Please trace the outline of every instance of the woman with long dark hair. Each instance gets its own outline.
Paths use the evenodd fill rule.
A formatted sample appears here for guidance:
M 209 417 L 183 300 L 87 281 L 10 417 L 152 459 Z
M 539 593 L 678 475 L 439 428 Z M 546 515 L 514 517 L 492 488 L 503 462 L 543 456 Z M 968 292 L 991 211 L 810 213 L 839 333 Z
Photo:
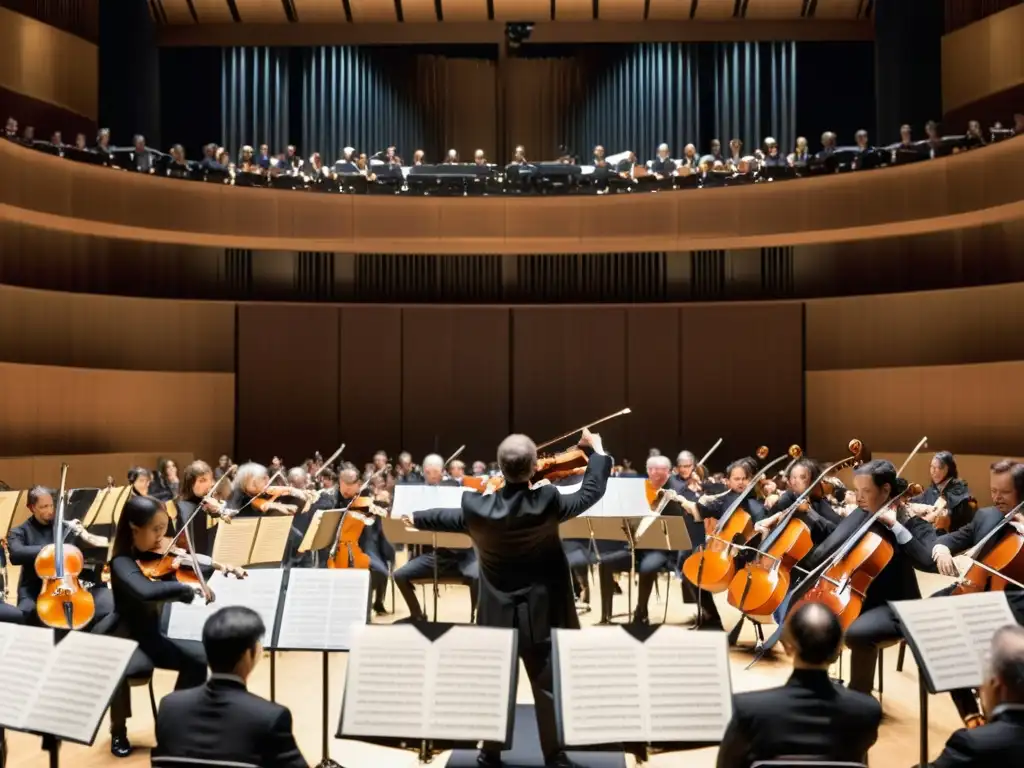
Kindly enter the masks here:
M 948 533 L 956 531 L 971 522 L 978 505 L 972 496 L 966 483 L 958 476 L 958 470 L 954 455 L 948 451 L 940 451 L 932 457 L 929 467 L 931 483 L 925 491 L 911 500 L 914 504 L 934 508 L 940 499 L 945 499 L 945 510 L 940 519 L 948 515 Z M 936 526 L 946 531 L 947 527 L 942 525 L 936 520 Z
M 156 557 L 153 553 L 162 551 L 170 520 L 163 503 L 150 497 L 133 495 L 125 504 L 117 524 L 110 564 L 110 583 L 119 620 L 116 634 L 135 640 L 155 667 L 179 672 L 175 690 L 197 686 L 205 682 L 207 674 L 206 658 L 201 642 L 174 640 L 161 633 L 161 614 L 166 602 L 192 602 L 200 590 L 175 580 L 172 573 L 167 580 L 152 580 L 143 574 L 138 561 Z M 125 725 L 130 712 L 130 691 L 125 681 L 111 702 L 111 752 L 122 758 L 132 752 Z
M 196 508 L 213 487 L 215 483 L 211 467 L 205 461 L 195 460 L 185 468 L 175 505 L 177 510 L 179 527 L 192 518 L 189 528 L 196 553 L 208 555 L 212 552 L 212 539 L 209 526 L 209 519 L 214 516 L 207 508 L 195 513 Z M 220 506 L 221 502 L 211 501 L 211 504 Z M 228 486 L 226 480 L 222 485 Z
M 178 495 L 180 486 L 177 464 L 171 459 L 161 457 L 158 461 L 155 475 L 152 481 L 149 495 L 163 502 L 171 501 Z

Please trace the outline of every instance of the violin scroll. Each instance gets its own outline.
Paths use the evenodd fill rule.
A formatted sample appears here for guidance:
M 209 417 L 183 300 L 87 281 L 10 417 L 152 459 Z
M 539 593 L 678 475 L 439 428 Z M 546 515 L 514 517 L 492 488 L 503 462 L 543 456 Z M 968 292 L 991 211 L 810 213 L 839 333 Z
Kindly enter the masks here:
M 795 460 L 801 458 L 803 455 L 803 450 L 798 444 L 792 444 L 788 450 L 788 454 L 791 458 Z
M 849 442 L 848 447 L 849 451 L 857 458 L 863 451 L 864 447 L 862 441 L 858 439 L 854 438 Z
M 763 461 L 768 457 L 769 453 L 769 447 L 763 445 L 758 448 L 756 452 L 756 456 Z

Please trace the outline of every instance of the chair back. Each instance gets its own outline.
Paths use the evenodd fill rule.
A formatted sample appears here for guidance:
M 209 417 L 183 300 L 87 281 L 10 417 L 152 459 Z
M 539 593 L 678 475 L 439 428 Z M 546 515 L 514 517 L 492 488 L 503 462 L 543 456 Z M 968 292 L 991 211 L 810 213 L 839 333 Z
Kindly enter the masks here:
M 255 764 L 235 761 L 187 757 L 153 756 L 150 764 L 155 768 L 263 768 Z

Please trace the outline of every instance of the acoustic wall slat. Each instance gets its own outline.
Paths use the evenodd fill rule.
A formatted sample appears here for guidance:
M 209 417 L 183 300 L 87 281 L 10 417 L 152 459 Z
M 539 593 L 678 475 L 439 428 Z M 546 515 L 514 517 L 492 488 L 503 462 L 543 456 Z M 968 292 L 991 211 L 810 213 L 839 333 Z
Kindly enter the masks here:
M 235 3 L 242 23 L 286 23 L 288 18 L 281 0 L 243 0 Z
M 774 19 L 787 18 L 791 19 L 800 18 L 804 0 L 749 0 L 745 18 L 752 19 Z M 826 5 L 830 0 L 825 0 Z
M 691 3 L 677 0 L 650 0 L 648 15 L 648 20 L 688 20 L 690 17 L 691 7 Z
M 642 21 L 644 16 L 645 0 L 601 0 L 599 7 L 599 19 L 606 21 Z
M 593 17 L 593 4 L 592 0 L 557 0 L 555 7 L 555 21 L 572 21 L 591 20 Z
M 695 18 L 699 20 L 712 20 L 729 18 L 733 17 L 736 4 L 735 0 L 700 0 L 696 10 Z
M 354 22 L 397 22 L 396 8 L 393 0 L 348 0 Z
M 202 24 L 217 23 L 233 23 L 233 18 L 228 3 L 224 0 L 192 0 L 192 5 L 196 12 L 198 22 Z M 248 0 L 239 4 L 240 9 L 247 10 L 249 5 Z M 242 21 L 251 20 L 244 16 Z M 280 1 L 277 6 L 281 8 Z
M 516 22 L 529 21 L 547 21 L 550 17 L 550 0 L 493 0 L 494 14 L 495 20 Z
M 448 22 L 483 21 L 488 21 L 488 10 L 486 0 L 443 0 L 443 19 Z
M 623 419 L 627 437 L 624 449 L 609 447 L 611 451 L 630 457 L 637 469 L 641 470 L 649 448 L 657 447 L 674 459 L 674 452 L 684 448 L 699 449 L 684 442 L 686 437 L 680 434 L 680 418 L 683 407 L 682 391 L 686 369 L 682 366 L 680 336 L 680 309 L 637 307 L 626 311 L 626 403 L 634 412 Z
M 188 6 L 187 0 L 161 0 L 167 24 L 191 24 L 195 23 Z M 220 2 L 220 4 L 226 8 L 226 3 L 216 0 L 207 0 L 211 3 Z M 228 20 L 230 20 L 230 13 Z
M 433 22 L 437 20 L 434 0 L 402 0 L 403 18 L 404 22 Z
M 346 23 L 346 16 L 342 0 L 292 0 L 300 23 Z
M 814 14 L 814 18 L 819 19 L 856 19 L 862 6 L 867 4 L 862 0 L 827 0 L 824 2 L 818 2 Z

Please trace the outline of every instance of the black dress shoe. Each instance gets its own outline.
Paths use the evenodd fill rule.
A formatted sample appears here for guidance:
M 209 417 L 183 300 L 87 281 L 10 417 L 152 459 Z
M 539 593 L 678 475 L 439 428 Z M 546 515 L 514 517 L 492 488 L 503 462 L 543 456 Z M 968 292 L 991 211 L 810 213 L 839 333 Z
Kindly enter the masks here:
M 582 768 L 579 763 L 576 762 L 569 759 L 565 752 L 560 752 L 552 758 L 546 759 L 545 766 L 552 768 Z
M 110 750 L 112 755 L 119 758 L 127 758 L 132 754 L 133 748 L 126 735 L 113 735 L 111 738 L 111 745 Z
M 379 602 L 374 602 L 372 608 L 375 614 L 379 616 L 387 615 L 387 610 L 383 603 L 378 601 Z
M 631 623 L 637 625 L 647 626 L 650 624 L 649 617 L 646 615 L 639 614 L 635 614 Z
M 477 766 L 480 768 L 499 768 L 502 766 L 501 753 L 481 750 L 478 754 L 477 759 Z

